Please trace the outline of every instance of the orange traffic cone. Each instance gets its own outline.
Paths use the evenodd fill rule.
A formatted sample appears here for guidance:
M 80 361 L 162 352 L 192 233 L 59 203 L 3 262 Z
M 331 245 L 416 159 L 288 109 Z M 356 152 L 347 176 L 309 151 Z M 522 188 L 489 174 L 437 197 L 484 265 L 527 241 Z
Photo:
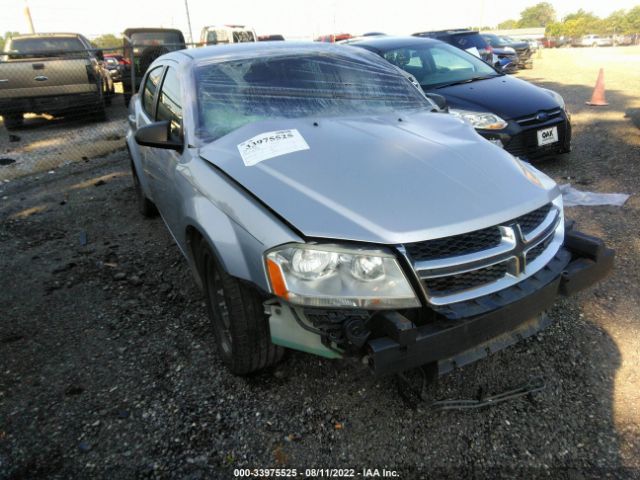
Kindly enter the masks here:
M 587 105 L 594 106 L 607 106 L 608 104 L 605 98 L 604 73 L 603 68 L 600 68 L 595 87 L 590 101 L 586 102 Z

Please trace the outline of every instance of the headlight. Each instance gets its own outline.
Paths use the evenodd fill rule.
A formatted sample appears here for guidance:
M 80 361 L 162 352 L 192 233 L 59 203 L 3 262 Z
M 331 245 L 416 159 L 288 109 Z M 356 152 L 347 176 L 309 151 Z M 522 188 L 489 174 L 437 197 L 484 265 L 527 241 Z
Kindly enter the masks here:
M 477 129 L 488 130 L 498 130 L 503 129 L 508 126 L 507 122 L 495 114 L 487 112 L 478 112 L 455 109 L 450 109 L 449 113 L 465 121 Z
M 562 96 L 558 93 L 552 90 L 548 89 L 542 89 L 544 90 L 552 97 L 556 100 L 562 109 L 566 111 L 566 105 L 564 100 Z
M 344 248 L 333 245 L 319 245 L 291 244 L 274 249 L 266 254 L 267 272 L 271 288 L 274 294 L 294 304 L 318 307 L 340 307 L 374 309 L 408 308 L 419 307 L 420 303 L 407 279 L 394 256 L 379 250 L 355 249 Z

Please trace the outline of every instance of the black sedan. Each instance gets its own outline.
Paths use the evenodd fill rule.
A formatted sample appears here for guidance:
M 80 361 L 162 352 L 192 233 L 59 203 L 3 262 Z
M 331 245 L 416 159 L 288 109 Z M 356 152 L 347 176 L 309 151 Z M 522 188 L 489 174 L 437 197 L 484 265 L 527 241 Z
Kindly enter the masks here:
M 475 56 L 437 40 L 412 37 L 372 37 L 349 45 L 364 48 L 381 56 L 391 63 L 411 74 L 426 93 L 436 93 L 445 97 L 450 112 L 474 126 L 478 133 L 497 145 L 501 146 L 515 156 L 528 160 L 532 160 L 569 152 L 571 147 L 571 132 L 570 117 L 562 97 L 554 91 L 538 87 L 520 79 L 505 75 Z

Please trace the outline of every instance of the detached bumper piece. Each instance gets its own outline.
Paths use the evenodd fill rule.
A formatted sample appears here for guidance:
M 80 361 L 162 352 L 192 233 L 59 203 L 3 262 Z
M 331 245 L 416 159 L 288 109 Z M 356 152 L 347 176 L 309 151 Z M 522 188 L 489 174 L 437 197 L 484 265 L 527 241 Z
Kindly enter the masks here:
M 570 229 L 566 233 L 564 246 L 546 267 L 531 277 L 509 288 L 486 297 L 450 305 L 438 312 L 444 319 L 418 327 L 397 312 L 384 313 L 378 320 L 378 331 L 385 334 L 367 342 L 371 368 L 376 375 L 386 375 L 432 363 L 438 364 L 438 373 L 442 374 L 498 351 L 536 333 L 547 326 L 551 322 L 543 312 L 551 307 L 558 295 L 571 295 L 592 285 L 607 276 L 613 267 L 614 251 L 606 247 L 601 240 Z

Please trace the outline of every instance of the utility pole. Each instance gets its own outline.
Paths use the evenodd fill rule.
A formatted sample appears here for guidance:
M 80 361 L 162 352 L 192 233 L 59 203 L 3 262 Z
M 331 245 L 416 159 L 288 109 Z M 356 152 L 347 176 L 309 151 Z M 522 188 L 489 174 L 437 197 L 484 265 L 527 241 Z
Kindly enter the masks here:
M 24 13 L 29 29 L 29 33 L 33 34 L 35 31 L 30 11 L 27 1 L 28 0 L 25 0 L 25 4 Z
M 190 17 L 188 2 L 188 0 L 185 0 L 185 5 L 187 20 L 189 29 L 189 33 L 190 43 L 193 43 L 193 38 L 191 22 Z

